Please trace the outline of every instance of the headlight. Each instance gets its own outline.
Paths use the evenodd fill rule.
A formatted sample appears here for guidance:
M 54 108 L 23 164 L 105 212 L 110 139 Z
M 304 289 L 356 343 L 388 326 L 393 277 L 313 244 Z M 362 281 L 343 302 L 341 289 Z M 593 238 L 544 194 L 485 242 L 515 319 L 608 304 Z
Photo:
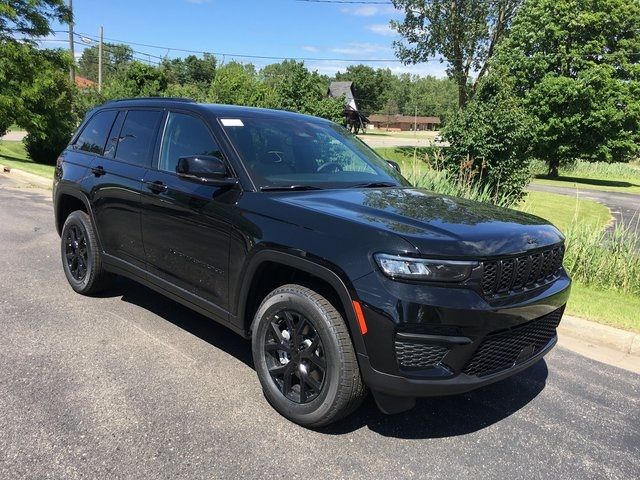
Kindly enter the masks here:
M 398 278 L 427 281 L 444 282 L 459 282 L 464 280 L 469 277 L 474 267 L 478 266 L 478 262 L 464 261 L 454 261 L 405 257 L 379 253 L 374 255 L 375 260 L 383 272 L 388 276 L 392 278 Z

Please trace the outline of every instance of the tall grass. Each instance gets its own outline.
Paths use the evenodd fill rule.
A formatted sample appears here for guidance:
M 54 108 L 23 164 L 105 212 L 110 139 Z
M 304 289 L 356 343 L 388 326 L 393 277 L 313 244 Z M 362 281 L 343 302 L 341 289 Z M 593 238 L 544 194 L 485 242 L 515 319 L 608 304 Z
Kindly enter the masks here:
M 636 161 L 627 163 L 586 162 L 579 160 L 560 168 L 560 175 L 567 176 L 606 179 L 640 180 L 640 166 Z M 531 172 L 535 175 L 546 175 L 548 170 L 545 162 L 538 160 L 531 161 Z
M 421 149 L 420 153 L 415 147 L 413 157 L 409 159 L 404 158 L 403 167 L 403 173 L 410 182 L 417 187 L 424 188 L 440 194 L 455 196 L 505 207 L 514 207 L 520 199 L 505 194 L 499 190 L 488 185 L 481 185 L 475 181 L 478 172 L 470 168 L 462 169 L 457 175 L 445 169 L 442 160 L 442 152 L 440 148 Z
M 594 229 L 591 225 L 574 224 L 565 232 L 566 238 L 566 252 L 564 264 L 574 280 L 585 285 L 614 290 L 634 295 L 640 295 L 640 256 L 635 248 L 639 240 L 637 230 L 619 225 L 610 232 Z

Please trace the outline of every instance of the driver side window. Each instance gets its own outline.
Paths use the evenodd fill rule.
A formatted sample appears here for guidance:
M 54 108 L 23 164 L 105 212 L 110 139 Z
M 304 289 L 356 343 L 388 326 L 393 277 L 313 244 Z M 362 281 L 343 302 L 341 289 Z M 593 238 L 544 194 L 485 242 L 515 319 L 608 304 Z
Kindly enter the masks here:
M 202 155 L 213 156 L 223 159 L 223 155 L 204 122 L 194 116 L 186 114 L 170 112 L 166 122 L 160 155 L 158 169 L 169 172 L 176 172 L 178 161 L 181 157 Z

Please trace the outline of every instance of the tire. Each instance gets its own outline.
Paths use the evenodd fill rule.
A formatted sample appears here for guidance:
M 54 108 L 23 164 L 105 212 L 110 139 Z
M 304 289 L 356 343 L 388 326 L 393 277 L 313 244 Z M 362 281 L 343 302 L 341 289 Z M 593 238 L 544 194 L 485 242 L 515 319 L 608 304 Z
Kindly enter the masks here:
M 87 213 L 80 211 L 74 211 L 67 218 L 63 226 L 61 234 L 61 256 L 65 275 L 73 290 L 84 295 L 90 295 L 98 293 L 110 285 L 113 275 L 105 271 L 103 267 L 101 254 L 90 218 Z
M 326 298 L 310 289 L 299 285 L 289 284 L 272 291 L 262 302 L 255 315 L 252 326 L 252 350 L 255 368 L 266 398 L 281 415 L 300 425 L 307 427 L 322 427 L 341 419 L 356 409 L 361 403 L 366 393 L 347 326 L 341 315 Z

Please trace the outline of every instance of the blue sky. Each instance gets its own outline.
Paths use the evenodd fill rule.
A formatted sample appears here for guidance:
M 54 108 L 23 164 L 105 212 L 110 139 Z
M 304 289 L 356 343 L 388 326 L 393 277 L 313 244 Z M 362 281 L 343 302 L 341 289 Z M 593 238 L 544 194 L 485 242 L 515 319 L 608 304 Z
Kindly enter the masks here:
M 170 47 L 161 49 L 133 45 L 135 50 L 157 56 L 184 56 L 188 54 L 174 49 L 285 57 L 331 58 L 325 61 L 311 60 L 306 61 L 307 66 L 322 73 L 331 74 L 344 69 L 350 63 L 336 59 L 395 59 L 392 41 L 397 38 L 388 26 L 389 19 L 402 17 L 390 4 L 374 5 L 309 3 L 292 0 L 161 0 L 157 1 L 113 0 L 106 1 L 74 0 L 75 32 L 97 36 L 100 24 L 104 26 L 105 38 Z M 379 62 L 370 64 L 376 67 L 390 67 L 392 71 L 443 76 L 445 66 L 436 61 L 409 67 L 397 62 Z M 261 66 L 278 60 L 236 59 Z M 64 40 L 64 34 L 59 33 L 43 45 L 52 47 L 58 44 L 54 39 Z M 233 57 L 226 55 L 226 62 Z M 59 25 L 54 29 L 67 28 Z

